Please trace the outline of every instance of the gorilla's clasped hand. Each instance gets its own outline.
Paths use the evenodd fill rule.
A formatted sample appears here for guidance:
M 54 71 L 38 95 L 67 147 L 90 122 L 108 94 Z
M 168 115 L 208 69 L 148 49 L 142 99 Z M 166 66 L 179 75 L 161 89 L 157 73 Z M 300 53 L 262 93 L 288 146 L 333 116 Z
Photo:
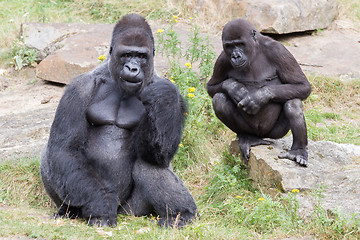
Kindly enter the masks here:
M 261 108 L 269 102 L 272 98 L 272 94 L 270 90 L 266 87 L 262 87 L 262 88 L 249 92 L 242 100 L 238 102 L 237 106 L 242 108 L 242 110 L 251 115 L 254 115 L 258 113 Z
M 229 80 L 224 81 L 223 86 L 224 89 L 230 97 L 234 103 L 234 104 L 238 105 L 239 102 L 248 94 L 248 90 L 242 85 L 238 82 L 232 79 L 227 79 Z

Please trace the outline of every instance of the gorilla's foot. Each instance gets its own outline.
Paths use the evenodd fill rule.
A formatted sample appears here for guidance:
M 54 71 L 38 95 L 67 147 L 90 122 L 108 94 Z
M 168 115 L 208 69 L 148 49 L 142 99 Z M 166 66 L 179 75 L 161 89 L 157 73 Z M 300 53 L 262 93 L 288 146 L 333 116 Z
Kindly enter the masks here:
M 287 152 L 283 153 L 279 155 L 279 158 L 283 158 L 292 160 L 298 163 L 300 166 L 307 167 L 308 163 L 308 154 L 306 150 L 304 149 L 295 149 Z
M 260 145 L 269 145 L 271 142 L 258 137 L 246 134 L 238 134 L 239 146 L 241 152 L 244 157 L 245 157 L 246 161 L 248 160 L 250 156 L 249 151 L 250 153 L 250 147 Z
M 158 221 L 158 225 L 162 227 L 183 228 L 182 227 L 191 222 L 195 217 L 193 214 L 187 213 L 179 213 L 179 214 L 175 216 L 163 217 Z
M 91 217 L 88 219 L 88 223 L 90 226 L 105 227 L 115 227 L 117 224 L 116 217 L 102 216 L 104 217 Z
M 69 206 L 65 204 L 63 204 L 58 211 L 58 212 L 53 215 L 54 220 L 55 219 L 60 218 L 69 218 L 71 219 L 80 218 L 82 217 L 81 210 L 80 208 Z

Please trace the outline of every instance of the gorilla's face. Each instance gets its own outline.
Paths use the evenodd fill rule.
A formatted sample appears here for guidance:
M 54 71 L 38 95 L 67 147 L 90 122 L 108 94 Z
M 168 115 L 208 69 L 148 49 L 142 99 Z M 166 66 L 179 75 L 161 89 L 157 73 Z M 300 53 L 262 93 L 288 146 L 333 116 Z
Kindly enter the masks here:
M 248 62 L 248 60 L 246 48 L 246 42 L 243 41 L 239 39 L 238 40 L 224 41 L 223 46 L 224 50 L 230 60 L 230 61 L 232 65 L 235 69 L 240 69 L 244 67 L 245 67 Z
M 257 42 L 257 33 L 251 24 L 243 20 L 238 19 L 232 21 L 225 25 L 222 36 L 223 47 L 224 51 L 228 57 L 234 69 L 243 69 L 249 66 L 252 60 L 256 56 Z
M 110 58 L 109 67 L 112 77 L 123 90 L 130 95 L 138 94 L 144 86 L 148 84 L 153 74 L 153 44 L 152 39 L 143 34 L 141 35 L 132 33 L 130 34 L 125 34 L 118 39 L 112 47 L 110 51 Z

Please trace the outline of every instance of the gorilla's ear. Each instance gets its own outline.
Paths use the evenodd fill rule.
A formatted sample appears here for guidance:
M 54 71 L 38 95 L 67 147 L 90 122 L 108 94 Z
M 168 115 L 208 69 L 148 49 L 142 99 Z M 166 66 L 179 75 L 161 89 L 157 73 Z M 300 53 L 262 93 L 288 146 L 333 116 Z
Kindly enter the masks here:
M 109 52 L 110 56 L 113 50 L 112 46 L 110 46 Z
M 256 30 L 252 30 L 251 32 L 251 36 L 256 43 L 257 37 L 257 31 Z

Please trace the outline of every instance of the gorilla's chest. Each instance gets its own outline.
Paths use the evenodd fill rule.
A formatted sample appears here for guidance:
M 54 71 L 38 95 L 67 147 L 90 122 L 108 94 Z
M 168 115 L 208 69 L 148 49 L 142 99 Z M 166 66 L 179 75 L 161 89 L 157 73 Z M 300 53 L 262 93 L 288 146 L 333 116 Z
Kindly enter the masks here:
M 108 162 L 118 161 L 119 158 L 127 158 L 133 153 L 130 144 L 130 138 L 135 127 L 139 124 L 145 113 L 145 109 L 141 101 L 135 97 L 131 97 L 124 99 L 121 98 L 119 93 L 115 91 L 103 91 L 99 90 L 95 96 L 92 102 L 89 106 L 86 112 L 86 116 L 89 123 L 87 144 L 86 149 L 86 153 L 89 158 L 97 159 L 101 159 Z
M 93 102 L 88 108 L 86 113 L 87 119 L 92 125 L 97 126 L 110 125 L 114 125 L 122 129 L 132 130 L 136 126 L 137 126 L 145 113 L 145 109 L 141 101 L 135 97 L 131 97 L 126 99 L 121 99 L 119 95 L 114 91 L 107 96 L 103 99 Z
M 242 71 L 234 69 L 228 73 L 229 77 L 234 79 L 241 83 L 249 90 L 255 90 L 260 88 L 264 86 L 273 85 L 279 85 L 282 83 L 281 82 L 277 75 L 276 70 L 275 68 L 270 65 L 263 62 L 261 66 L 258 65 L 260 64 L 254 64 L 253 68 L 256 70 L 252 71 Z
M 102 125 L 100 126 L 91 126 L 88 130 L 88 137 L 86 147 L 86 154 L 89 159 L 99 160 L 110 163 L 116 162 L 120 159 L 127 158 L 131 158 L 132 150 L 130 144 L 131 131 L 126 129 L 120 128 L 115 125 Z

